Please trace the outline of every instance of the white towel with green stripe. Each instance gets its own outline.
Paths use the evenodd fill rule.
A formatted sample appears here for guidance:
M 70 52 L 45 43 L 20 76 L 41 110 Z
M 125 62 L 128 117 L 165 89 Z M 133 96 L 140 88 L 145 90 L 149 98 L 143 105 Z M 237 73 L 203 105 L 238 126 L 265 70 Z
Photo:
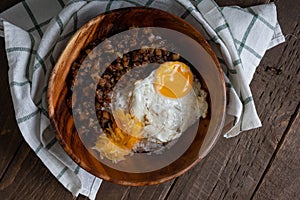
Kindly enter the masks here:
M 54 132 L 50 125 L 47 110 L 46 93 L 49 75 L 66 44 L 74 32 L 90 19 L 106 11 L 122 7 L 145 6 L 157 8 L 167 11 L 183 18 L 193 25 L 203 34 L 218 56 L 223 70 L 227 88 L 227 128 L 224 136 L 228 138 L 238 135 L 242 131 L 253 129 L 262 126 L 257 114 L 249 85 L 256 69 L 266 50 L 284 41 L 277 19 L 276 8 L 273 3 L 246 8 L 241 8 L 236 6 L 220 8 L 213 0 L 139 0 L 135 1 L 129 0 L 98 0 L 92 1 L 74 0 L 67 2 L 63 0 L 50 0 L 46 1 L 32 0 L 27 0 L 0 14 L 4 21 L 0 26 L 0 32 L 5 38 L 5 45 L 9 66 L 9 81 L 17 122 L 21 132 L 26 141 L 54 176 L 75 196 L 82 194 L 94 200 L 101 183 L 101 179 L 95 177 L 84 170 L 72 161 L 57 142 Z

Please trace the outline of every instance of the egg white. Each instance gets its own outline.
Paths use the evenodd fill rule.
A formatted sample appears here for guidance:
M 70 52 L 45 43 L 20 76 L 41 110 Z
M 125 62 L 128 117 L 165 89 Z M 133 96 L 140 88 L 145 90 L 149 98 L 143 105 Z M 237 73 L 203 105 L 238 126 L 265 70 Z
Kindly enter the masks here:
M 155 70 L 149 76 L 142 80 L 136 82 L 133 90 L 128 97 L 130 99 L 128 107 L 131 115 L 137 117 L 140 121 L 145 123 L 145 126 L 143 130 L 143 137 L 153 142 L 160 143 L 168 142 L 178 138 L 186 129 L 197 121 L 201 116 L 205 118 L 208 106 L 205 100 L 206 96 L 206 92 L 201 89 L 200 82 L 196 79 L 194 79 L 193 87 L 189 93 L 183 97 L 175 99 L 166 97 L 158 93 L 157 92 L 154 86 L 155 76 Z

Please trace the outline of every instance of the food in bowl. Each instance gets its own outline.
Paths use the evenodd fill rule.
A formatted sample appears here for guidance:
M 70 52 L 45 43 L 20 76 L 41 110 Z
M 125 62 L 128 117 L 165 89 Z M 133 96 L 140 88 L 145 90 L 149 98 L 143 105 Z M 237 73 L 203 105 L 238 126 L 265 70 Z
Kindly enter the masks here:
M 94 41 L 84 50 L 73 64 L 68 79 L 69 90 L 67 104 L 71 112 L 84 124 L 89 124 L 89 127 L 80 127 L 79 133 L 82 138 L 89 138 L 89 146 L 99 158 L 109 160 L 114 163 L 119 162 L 136 153 L 163 153 L 165 148 L 170 148 L 190 126 L 197 122 L 200 117 L 205 118 L 208 111 L 207 91 L 202 88 L 201 79 L 194 74 L 192 65 L 177 53 L 177 47 L 173 43 L 150 27 L 141 29 L 132 27 L 129 34 L 122 34 L 118 40 L 103 39 L 102 41 Z M 83 95 L 76 95 L 73 91 L 75 87 L 83 89 Z M 84 99 L 92 97 L 94 92 L 95 98 L 94 106 Z M 96 110 L 97 120 L 89 116 Z M 93 89 L 92 81 L 96 82 L 96 93 Z M 101 130 L 97 129 L 96 123 L 101 125 Z M 93 129 L 93 135 L 87 130 Z M 99 43 L 103 44 L 100 49 Z
M 194 27 L 178 17 L 157 9 L 140 7 L 135 7 L 116 10 L 102 14 L 91 20 L 78 30 L 72 37 L 62 53 L 51 74 L 47 93 L 48 101 L 49 118 L 54 129 L 58 140 L 66 152 L 78 165 L 99 178 L 119 184 L 131 186 L 138 186 L 159 184 L 179 176 L 186 172 L 203 159 L 213 147 L 221 133 L 225 114 L 226 97 L 224 80 L 220 66 L 215 55 L 203 37 Z M 105 157 L 100 158 L 99 152 L 93 149 L 99 136 L 105 133 L 103 128 L 107 123 L 112 122 L 111 118 L 112 114 L 101 108 L 107 106 L 114 101 L 113 96 L 109 96 L 107 92 L 112 87 L 111 94 L 120 86 L 122 92 L 129 86 L 133 87 L 136 81 L 144 79 L 161 64 L 168 61 L 173 62 L 179 61 L 186 64 L 201 84 L 201 88 L 207 93 L 206 101 L 208 105 L 208 110 L 206 118 L 201 118 L 199 123 L 195 123 L 189 128 L 177 139 L 173 140 L 164 146 L 161 154 L 144 152 L 132 153 L 126 156 L 124 160 L 114 163 Z M 103 52 L 110 50 L 109 39 L 116 50 L 116 44 L 112 38 L 119 33 L 128 31 L 129 27 L 153 27 L 159 30 L 164 29 L 164 34 L 160 41 L 156 38 L 155 46 L 153 41 L 139 39 L 139 41 L 149 41 L 134 49 L 127 49 L 119 45 L 120 50 L 115 53 Z M 119 59 L 132 54 L 143 53 L 143 48 L 152 53 L 148 58 L 152 61 L 143 65 L 144 60 Z M 101 76 L 101 84 L 108 89 L 102 91 L 97 87 Z M 115 72 L 117 81 L 108 73 L 108 69 Z M 136 63 L 136 67 L 127 69 L 127 62 L 132 64 Z M 134 44 L 134 40 L 128 39 L 128 44 Z M 168 38 L 168 42 L 163 45 L 164 38 Z M 95 90 L 100 98 L 95 98 Z M 108 98 L 112 101 L 106 105 Z M 83 77 L 87 77 L 91 80 L 84 80 Z M 156 36 L 162 35 L 152 32 Z M 157 50 L 157 57 L 153 52 Z M 116 70 L 119 66 L 123 69 Z M 116 63 L 121 62 L 121 66 Z

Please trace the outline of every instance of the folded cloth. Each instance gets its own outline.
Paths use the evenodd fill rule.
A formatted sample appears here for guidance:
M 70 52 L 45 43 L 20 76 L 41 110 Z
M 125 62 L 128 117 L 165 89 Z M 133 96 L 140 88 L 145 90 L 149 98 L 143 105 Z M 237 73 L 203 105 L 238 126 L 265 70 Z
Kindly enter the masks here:
M 220 8 L 213 0 L 197 0 L 193 1 L 185 0 L 140 0 L 136 1 L 126 0 L 98 0 L 92 1 L 74 0 L 67 2 L 63 0 L 42 1 L 36 0 L 27 0 L 0 14 L 3 24 L 0 25 L 0 31 L 4 36 L 9 68 L 9 81 L 17 122 L 21 132 L 27 142 L 46 166 L 63 185 L 76 196 L 80 193 L 94 200 L 102 180 L 88 173 L 72 161 L 57 142 L 54 132 L 50 125 L 47 108 L 46 95 L 48 80 L 51 72 L 60 54 L 68 41 L 75 31 L 92 18 L 103 12 L 117 8 L 135 6 L 147 6 L 161 9 L 174 14 L 188 21 L 201 32 L 210 43 L 218 58 L 222 67 L 227 86 L 227 120 L 230 126 L 224 137 L 234 137 L 242 131 L 252 129 L 262 125 L 257 114 L 249 85 L 255 70 L 266 50 L 284 41 L 284 39 L 277 21 L 276 7 L 273 3 L 246 8 L 241 8 L 236 6 Z

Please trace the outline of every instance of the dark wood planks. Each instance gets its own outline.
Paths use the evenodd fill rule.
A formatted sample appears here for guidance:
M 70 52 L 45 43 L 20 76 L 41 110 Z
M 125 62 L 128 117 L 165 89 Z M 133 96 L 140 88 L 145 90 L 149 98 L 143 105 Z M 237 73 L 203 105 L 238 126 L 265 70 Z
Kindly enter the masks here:
M 97 199 L 105 200 L 118 199 L 127 199 L 142 200 L 146 199 L 149 200 L 154 199 L 152 200 L 164 199 L 171 186 L 172 182 L 173 181 L 168 181 L 168 182 L 158 185 L 147 186 L 139 187 L 130 187 L 120 186 L 110 183 L 106 182 L 102 184 L 97 196 Z
M 0 3 L 0 13 L 11 7 L 20 2 L 22 1 L 20 0 L 1 0 Z
M 292 45 L 296 40 L 295 36 L 287 35 L 288 42 L 268 52 L 256 74 L 251 85 L 260 115 L 263 121 L 263 128 L 245 133 L 241 136 L 228 140 L 221 138 L 216 147 L 203 162 L 180 178 L 157 186 L 135 187 L 126 187 L 104 182 L 101 186 L 96 199 L 166 199 L 208 199 L 249 199 L 255 190 L 254 200 L 278 196 L 282 198 L 289 197 L 300 197 L 297 189 L 299 185 L 298 178 L 293 182 L 289 182 L 281 177 L 277 179 L 274 175 L 278 172 L 274 166 L 281 167 L 277 163 L 282 162 L 280 155 L 287 155 L 281 153 L 283 148 L 295 139 L 293 130 L 297 131 L 298 117 L 291 122 L 292 117 L 299 102 L 299 92 L 295 85 L 300 79 L 294 76 L 299 72 L 295 71 L 299 62 L 299 55 L 296 47 Z M 23 140 L 16 127 L 12 107 L 4 106 L 4 110 L 0 114 L 0 159 L 0 172 L 4 175 L 0 183 L 0 199 L 72 199 L 71 195 L 63 188 L 43 165 L 25 143 L 18 149 L 16 143 L 20 144 Z M 277 1 L 279 19 L 285 34 L 294 34 L 297 27 L 295 23 L 297 19 L 297 2 L 290 1 Z M 0 46 L 1 71 L 0 88 L 9 91 L 8 83 L 3 78 L 7 80 L 7 65 L 3 65 L 4 51 L 3 41 Z M 216 1 L 222 5 L 230 5 L 235 2 L 239 2 L 243 6 L 257 4 L 261 1 L 254 0 L 246 2 L 238 1 L 223 1 Z M 2 95 L 0 99 L 0 105 L 12 105 L 9 95 Z M 4 10 L 15 2 L 1 1 L 0 10 Z M 299 155 L 299 151 L 291 147 L 287 150 L 292 157 Z M 287 177 L 291 177 L 289 168 L 282 166 L 280 172 L 284 170 Z M 269 190 L 277 187 L 281 190 L 270 195 Z M 276 149 L 280 141 L 281 146 L 277 153 Z M 268 170 L 269 162 L 271 160 L 271 166 Z M 8 152 L 10 144 L 12 148 Z M 268 169 L 266 175 L 264 169 Z M 29 171 L 33 172 L 30 177 Z M 81 197 L 77 199 L 88 199 Z M 3 122 L 1 117 L 5 117 Z M 289 187 L 284 188 L 287 184 Z
M 12 162 L 9 168 L 3 177 L 0 184 L 0 199 L 6 200 L 7 199 L 18 199 L 22 200 L 37 199 L 41 200 L 44 199 L 46 200 L 51 199 L 59 200 L 72 199 L 72 195 L 58 182 L 43 164 L 30 149 L 26 143 L 23 143 L 20 148 L 15 158 Z
M 300 124 L 300 113 L 299 109 L 300 105 L 300 58 L 299 54 L 300 44 L 299 40 L 300 32 L 299 20 L 300 22 L 299 7 L 294 2 L 290 1 L 286 2 L 282 1 L 277 1 L 278 5 L 289 10 L 290 16 L 295 20 L 285 20 L 282 17 L 283 13 L 279 9 L 279 20 L 283 20 L 286 25 L 282 27 L 284 32 L 285 32 L 288 43 L 285 47 L 285 49 L 290 49 L 289 51 L 285 51 L 282 55 L 284 62 L 279 62 L 279 66 L 269 66 L 268 70 L 276 74 L 281 74 L 284 69 L 284 66 L 291 65 L 295 67 L 295 75 L 291 71 L 292 76 L 296 76 L 296 79 L 294 83 L 295 86 L 291 88 L 285 87 L 282 89 L 289 90 L 293 95 L 295 100 L 298 101 L 298 105 L 288 125 L 284 135 L 280 139 L 276 150 L 273 155 L 272 159 L 264 173 L 264 178 L 263 176 L 253 195 L 253 199 L 300 199 L 300 194 L 299 190 L 300 186 L 300 181 L 299 177 L 300 173 L 300 130 L 299 132 Z M 290 79 L 289 75 L 286 79 Z
M 253 193 L 259 185 L 269 162 L 273 159 L 278 144 L 287 132 L 290 122 L 298 123 L 292 120 L 295 111 L 298 107 L 300 97 L 299 86 L 299 49 L 295 37 L 299 37 L 297 30 L 297 12 L 293 12 L 298 5 L 292 1 L 278 2 L 279 18 L 285 34 L 290 33 L 296 36 L 289 37 L 286 43 L 276 48 L 269 51 L 264 58 L 257 71 L 251 86 L 255 100 L 257 104 L 258 112 L 262 120 L 263 124 L 262 128 L 244 133 L 239 137 L 227 140 L 223 138 L 219 141 L 215 148 L 204 161 L 189 173 L 178 179 L 168 199 L 184 199 L 188 198 L 195 199 L 250 199 Z M 299 149 L 295 148 L 289 152 L 295 156 L 299 156 Z M 265 191 L 266 196 L 272 191 Z M 299 191 L 292 191 L 299 194 Z M 272 180 L 277 180 L 275 176 Z
M 300 199 L 300 195 L 299 191 L 300 185 L 300 158 L 299 154 L 300 150 L 300 131 L 299 133 L 300 125 L 300 113 L 298 109 L 294 120 L 286 135 L 285 139 L 282 143 L 274 159 L 270 168 L 267 172 L 260 186 L 256 192 L 253 196 L 255 200 L 263 199 L 267 200 L 280 199 Z M 297 154 L 294 150 L 298 150 Z

